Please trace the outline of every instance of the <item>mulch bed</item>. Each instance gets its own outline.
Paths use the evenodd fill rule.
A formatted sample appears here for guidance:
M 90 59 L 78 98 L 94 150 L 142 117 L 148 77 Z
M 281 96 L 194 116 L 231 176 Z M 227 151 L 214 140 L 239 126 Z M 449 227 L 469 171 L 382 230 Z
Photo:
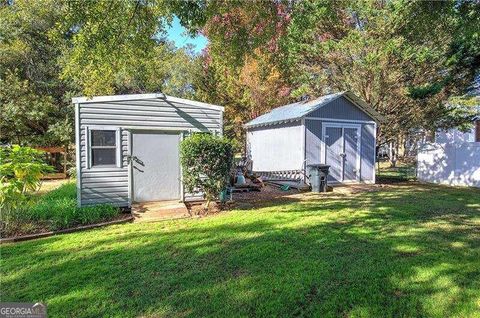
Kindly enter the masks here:
M 224 203 L 216 202 L 211 203 L 208 213 L 204 210 L 204 201 L 186 202 L 185 204 L 191 216 L 200 217 L 217 214 L 218 213 L 226 210 L 239 209 L 246 209 L 251 208 L 264 202 L 267 202 L 276 199 L 282 200 L 283 199 L 288 200 L 288 196 L 302 193 L 295 189 L 286 191 L 284 191 L 277 187 L 269 185 L 266 185 L 259 190 L 261 191 L 239 192 L 232 193 L 232 201 L 228 201 Z
M 274 199 L 283 198 L 287 196 L 304 193 L 295 189 L 291 189 L 286 191 L 282 190 L 278 187 L 267 184 L 259 190 L 261 191 L 239 192 L 233 194 L 233 200 L 237 202 L 255 202 L 268 201 Z

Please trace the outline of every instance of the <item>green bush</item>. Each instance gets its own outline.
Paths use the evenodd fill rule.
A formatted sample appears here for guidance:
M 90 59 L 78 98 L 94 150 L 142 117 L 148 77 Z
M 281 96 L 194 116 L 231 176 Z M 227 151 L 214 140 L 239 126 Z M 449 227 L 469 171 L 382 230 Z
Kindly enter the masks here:
M 195 133 L 182 141 L 180 148 L 181 162 L 183 174 L 183 181 L 187 191 L 192 192 L 198 189 L 204 193 L 206 201 L 206 208 L 208 209 L 210 202 L 216 198 L 219 194 L 228 184 L 228 178 L 233 160 L 233 146 L 232 141 L 226 138 L 209 134 L 201 133 Z
M 45 230 L 57 230 L 106 221 L 116 217 L 119 213 L 119 209 L 110 205 L 100 205 L 88 207 L 77 207 L 76 192 L 76 185 L 73 183 L 67 183 L 52 191 L 42 196 L 35 198 L 31 198 L 27 205 L 17 209 L 17 217 L 14 222 L 7 223 L 5 228 L 2 231 L 2 236 L 9 236 L 19 234 L 23 234 Z
M 41 178 L 45 173 L 54 170 L 42 160 L 42 152 L 29 147 L 22 147 L 16 145 L 12 147 L 0 147 L 0 203 L 1 217 L 0 222 L 2 229 L 6 227 L 11 227 L 20 221 L 23 212 L 29 205 L 29 194 L 37 190 L 41 183 Z
M 16 145 L 12 147 L 0 147 L 0 208 L 8 210 L 21 204 L 28 199 L 24 196 L 28 191 L 32 192 L 37 190 L 41 183 L 41 178 L 44 174 L 53 170 L 53 168 L 45 163 L 42 158 L 42 152 L 29 147 L 23 147 Z

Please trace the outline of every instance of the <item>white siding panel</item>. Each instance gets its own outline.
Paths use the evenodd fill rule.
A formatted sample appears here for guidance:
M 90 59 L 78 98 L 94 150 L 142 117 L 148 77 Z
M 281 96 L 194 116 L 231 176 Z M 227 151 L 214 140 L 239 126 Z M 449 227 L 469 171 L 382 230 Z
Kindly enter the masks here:
M 298 123 L 279 125 L 268 127 L 263 127 L 247 131 L 247 151 L 253 162 L 253 171 L 270 171 L 293 170 L 302 169 L 304 157 L 302 144 L 303 140 L 303 129 L 299 121 Z
M 131 115 L 107 114 L 87 114 L 79 116 L 87 123 L 90 120 L 105 120 L 103 121 L 115 120 L 115 122 L 124 121 L 130 122 L 137 121 L 161 122 L 178 123 L 185 123 L 185 119 L 181 118 L 170 116 L 172 117 L 158 116 L 144 116 L 144 117 L 136 115 Z M 212 118 L 202 118 L 202 123 L 205 124 L 214 124 L 214 125 L 218 123 L 218 119 Z
M 463 143 L 446 144 L 444 143 L 426 143 L 420 146 L 417 157 L 417 178 L 422 181 L 436 183 L 459 186 L 467 186 L 480 187 L 480 143 L 476 142 L 465 142 Z
M 125 190 L 123 186 L 118 187 L 112 186 L 108 187 L 104 187 L 84 188 L 84 193 L 123 193 Z

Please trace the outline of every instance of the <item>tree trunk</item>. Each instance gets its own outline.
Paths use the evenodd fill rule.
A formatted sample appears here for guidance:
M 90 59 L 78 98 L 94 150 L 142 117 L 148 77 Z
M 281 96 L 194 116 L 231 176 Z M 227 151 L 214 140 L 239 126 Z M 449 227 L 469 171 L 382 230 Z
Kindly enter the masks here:
M 390 167 L 396 167 L 397 157 L 396 143 L 395 141 L 391 141 L 389 144 L 389 153 Z
M 398 158 L 400 158 L 404 159 L 406 155 L 406 151 L 405 142 L 406 139 L 404 135 L 402 134 L 401 133 L 398 137 L 397 147 L 398 149 L 397 154 Z
M 208 196 L 206 199 L 205 207 L 204 205 L 204 211 L 205 215 L 207 215 L 209 211 L 211 200 Z

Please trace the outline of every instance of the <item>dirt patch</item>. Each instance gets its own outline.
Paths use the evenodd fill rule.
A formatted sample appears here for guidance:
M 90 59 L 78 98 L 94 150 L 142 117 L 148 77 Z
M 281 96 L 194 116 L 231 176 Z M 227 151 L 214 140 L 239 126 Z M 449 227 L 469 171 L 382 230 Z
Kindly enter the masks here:
M 200 201 L 186 203 L 187 208 L 191 216 L 203 216 L 216 214 L 222 211 L 234 209 L 247 210 L 262 206 L 266 203 L 271 204 L 272 201 L 283 202 L 305 201 L 310 200 L 316 200 L 328 197 L 346 196 L 360 193 L 381 191 L 391 186 L 386 185 L 376 184 L 344 185 L 334 187 L 333 191 L 324 193 L 315 193 L 296 190 L 292 189 L 285 191 L 273 185 L 266 184 L 260 191 L 241 192 L 234 192 L 231 197 L 232 201 L 228 196 L 229 201 L 225 203 L 216 202 L 212 203 L 208 214 L 204 209 L 204 202 Z
M 54 180 L 42 180 L 42 182 L 40 188 L 37 193 L 38 195 L 44 194 L 58 188 L 62 185 L 70 182 L 74 182 L 74 180 L 72 179 L 56 179 Z
M 286 191 L 282 190 L 278 187 L 272 186 L 267 184 L 258 191 L 242 192 L 237 192 L 233 193 L 232 197 L 233 201 L 238 202 L 254 202 L 269 201 L 273 199 L 284 198 L 294 195 L 300 195 L 304 193 L 297 190 L 291 189 Z
M 196 201 L 192 202 L 185 202 L 185 206 L 186 206 L 190 215 L 190 216 L 203 217 L 201 216 L 213 215 L 225 210 L 229 210 L 232 204 L 233 203 L 227 203 L 213 202 L 211 203 L 208 211 L 204 208 L 205 202 L 203 201 Z

